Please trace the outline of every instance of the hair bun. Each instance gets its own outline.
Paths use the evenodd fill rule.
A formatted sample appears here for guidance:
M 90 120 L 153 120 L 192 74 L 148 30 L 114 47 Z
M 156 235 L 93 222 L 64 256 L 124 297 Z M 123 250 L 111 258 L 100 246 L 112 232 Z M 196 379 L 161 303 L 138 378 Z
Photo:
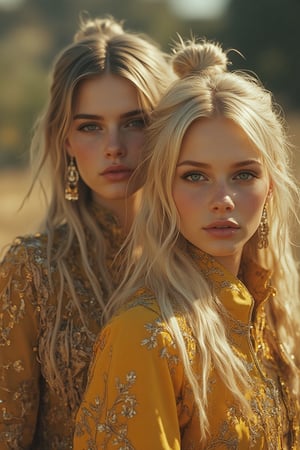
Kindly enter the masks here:
M 102 36 L 106 36 L 108 38 L 118 35 L 123 34 L 124 32 L 123 26 L 122 22 L 117 22 L 113 17 L 109 16 L 102 19 L 98 18 L 92 19 L 81 18 L 80 25 L 78 32 L 74 36 L 73 42 L 77 42 L 92 37 Z
M 204 74 L 225 72 L 229 63 L 227 56 L 219 44 L 206 41 L 197 42 L 192 40 L 185 42 L 181 40 L 174 50 L 175 55 L 173 57 L 173 68 L 175 73 L 181 78 L 197 74 Z

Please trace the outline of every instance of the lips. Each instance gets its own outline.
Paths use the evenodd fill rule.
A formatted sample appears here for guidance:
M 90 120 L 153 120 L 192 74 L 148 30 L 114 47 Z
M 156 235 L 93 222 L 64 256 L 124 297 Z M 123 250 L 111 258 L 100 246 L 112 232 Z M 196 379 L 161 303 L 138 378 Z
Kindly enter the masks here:
M 240 228 L 238 224 L 236 222 L 229 220 L 225 220 L 227 221 L 217 221 L 212 223 L 205 227 L 204 228 L 205 230 L 216 229 L 238 229 Z
M 133 172 L 133 170 L 123 165 L 114 165 L 108 167 L 102 172 L 99 174 L 102 176 L 107 180 L 111 182 L 128 181 L 131 176 Z
M 213 238 L 222 239 L 230 238 L 237 233 L 240 228 L 238 224 L 236 222 L 229 220 L 225 220 L 227 221 L 218 221 L 214 222 L 203 228 L 207 233 L 207 234 Z
M 102 175 L 104 175 L 112 173 L 112 174 L 117 173 L 121 173 L 125 172 L 128 173 L 128 172 L 132 173 L 132 170 L 126 166 L 120 165 L 114 165 L 105 169 L 101 174 Z

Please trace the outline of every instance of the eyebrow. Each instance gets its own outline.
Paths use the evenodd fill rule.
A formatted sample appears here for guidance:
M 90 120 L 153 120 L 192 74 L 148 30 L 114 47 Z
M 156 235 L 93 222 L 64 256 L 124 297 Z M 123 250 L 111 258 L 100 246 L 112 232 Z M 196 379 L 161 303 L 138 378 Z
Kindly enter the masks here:
M 191 160 L 186 160 L 177 164 L 177 167 L 184 166 L 184 165 L 200 167 L 201 168 L 209 168 L 212 166 L 209 164 Z M 235 163 L 231 166 L 235 168 L 242 167 L 252 165 L 261 165 L 261 163 L 259 160 L 253 159 L 249 159 L 251 160 L 240 161 L 236 163 Z
M 104 120 L 104 117 L 100 115 L 83 113 L 78 113 L 80 114 L 76 114 L 73 116 L 73 120 L 87 119 L 90 120 Z M 146 115 L 145 111 L 141 109 L 139 109 L 135 110 L 129 111 L 120 115 L 120 119 L 133 117 L 141 115 Z

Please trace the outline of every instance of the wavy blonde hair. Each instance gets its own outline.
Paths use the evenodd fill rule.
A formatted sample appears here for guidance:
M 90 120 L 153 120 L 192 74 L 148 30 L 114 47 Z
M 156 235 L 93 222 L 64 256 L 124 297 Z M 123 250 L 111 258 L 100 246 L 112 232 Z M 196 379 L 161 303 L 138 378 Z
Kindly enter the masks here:
M 174 69 L 180 79 L 174 82 L 155 109 L 148 131 L 144 164 L 146 173 L 142 204 L 128 240 L 128 268 L 123 281 L 110 300 L 105 313 L 106 321 L 141 287 L 149 288 L 155 295 L 163 316 L 178 344 L 186 373 L 193 390 L 196 404 L 199 410 L 201 433 L 205 441 L 209 428 L 207 413 L 207 387 L 210 368 L 212 363 L 227 386 L 245 409 L 249 408 L 244 394 L 248 381 L 248 376 L 244 366 L 234 353 L 227 338 L 223 321 L 209 286 L 199 272 L 187 250 L 187 244 L 179 232 L 179 217 L 172 195 L 173 181 L 183 138 L 190 125 L 199 118 L 225 117 L 233 121 L 244 130 L 261 154 L 272 184 L 272 195 L 268 206 L 270 229 L 268 248 L 259 250 L 257 231 L 243 250 L 243 261 L 250 258 L 272 272 L 272 283 L 278 292 L 266 308 L 267 322 L 273 333 L 273 345 L 280 359 L 285 352 L 289 375 L 287 380 L 294 395 L 299 397 L 299 371 L 294 362 L 300 362 L 299 338 L 300 326 L 299 280 L 297 266 L 293 255 L 290 230 L 292 217 L 298 219 L 299 192 L 291 171 L 290 150 L 282 117 L 272 99 L 272 95 L 262 87 L 256 78 L 245 73 L 228 71 L 228 55 L 219 44 L 194 39 L 186 42 L 180 41 L 175 51 L 173 62 Z M 201 387 L 200 391 L 196 375 L 190 366 L 184 340 L 175 316 L 175 306 L 181 310 L 192 330 L 198 344 L 202 360 Z
M 84 323 L 72 276 L 69 272 L 67 262 L 69 253 L 74 242 L 78 242 L 81 256 L 81 266 L 99 304 L 104 307 L 108 295 L 112 292 L 113 282 L 106 266 L 106 248 L 105 239 L 90 209 L 91 201 L 91 190 L 81 179 L 79 183 L 79 200 L 75 202 L 66 201 L 64 195 L 66 173 L 69 160 L 65 147 L 65 141 L 72 119 L 74 104 L 79 85 L 83 80 L 109 73 L 117 75 L 131 82 L 137 90 L 139 101 L 146 114 L 151 112 L 174 75 L 167 57 L 154 42 L 144 35 L 125 31 L 122 24 L 109 16 L 104 18 L 82 18 L 78 32 L 75 34 L 73 43 L 64 49 L 56 59 L 53 69 L 49 100 L 44 112 L 36 123 L 31 149 L 35 175 L 33 184 L 40 182 L 45 192 L 49 191 L 49 185 L 43 186 L 44 168 L 51 183 L 51 194 L 48 200 L 49 206 L 44 227 L 48 236 L 47 253 L 49 269 L 48 274 L 51 288 L 53 288 L 50 267 L 51 263 L 57 264 L 60 277 L 60 284 L 54 288 L 57 293 L 57 312 L 54 327 L 46 349 L 42 350 L 46 366 L 47 378 L 50 384 L 63 391 L 63 383 L 56 363 L 55 350 L 57 335 L 62 318 L 61 314 L 64 286 L 68 286 L 74 304 Z M 64 223 L 67 230 L 67 238 L 54 249 L 54 234 L 57 227 Z M 98 258 L 97 267 L 92 267 L 88 257 L 88 244 L 86 238 L 88 232 Z M 101 282 L 98 280 L 101 273 Z

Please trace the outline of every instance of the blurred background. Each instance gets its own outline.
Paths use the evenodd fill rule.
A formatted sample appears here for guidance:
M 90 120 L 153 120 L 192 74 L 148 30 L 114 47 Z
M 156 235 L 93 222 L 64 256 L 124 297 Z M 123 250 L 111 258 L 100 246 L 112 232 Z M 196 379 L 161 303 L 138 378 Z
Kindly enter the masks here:
M 255 72 L 267 88 L 273 91 L 276 101 L 282 105 L 288 122 L 291 139 L 295 146 L 295 171 L 299 166 L 300 126 L 300 25 L 300 0 L 69 0 L 0 0 L 0 212 L 0 249 L 17 235 L 35 230 L 43 214 L 45 206 L 36 191 L 19 212 L 23 197 L 30 185 L 29 156 L 28 152 L 33 124 L 46 100 L 49 84 L 49 74 L 54 58 L 63 47 L 70 43 L 78 25 L 80 12 L 86 11 L 92 16 L 110 14 L 125 22 L 126 28 L 147 33 L 158 42 L 164 50 L 169 51 L 178 33 L 186 38 L 194 35 L 220 41 L 225 48 L 237 48 L 245 57 L 232 53 L 233 67 L 247 69 Z

